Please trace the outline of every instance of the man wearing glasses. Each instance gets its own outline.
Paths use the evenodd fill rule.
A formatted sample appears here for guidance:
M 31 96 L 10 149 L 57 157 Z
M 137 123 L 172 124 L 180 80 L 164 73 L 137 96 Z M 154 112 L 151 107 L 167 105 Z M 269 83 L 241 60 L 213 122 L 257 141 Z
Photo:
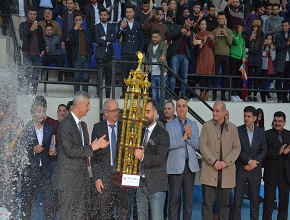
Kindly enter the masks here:
M 118 121 L 119 113 L 119 107 L 117 101 L 113 99 L 107 99 L 103 105 L 104 114 L 106 119 L 99 122 L 95 124 L 93 129 L 92 136 L 92 140 L 101 137 L 105 134 L 111 144 L 106 148 L 94 153 L 94 155 L 91 159 L 92 169 L 93 175 L 95 179 L 95 186 L 98 193 L 98 199 L 100 203 L 100 207 L 99 208 L 100 212 L 99 219 L 112 219 L 114 215 L 114 210 L 116 210 L 117 219 L 128 219 L 129 207 L 129 197 L 127 189 L 119 187 L 113 184 L 113 177 L 117 167 L 117 161 L 118 143 L 120 139 L 121 134 L 121 130 L 122 125 L 120 121 Z
M 263 216 L 263 220 L 272 219 L 272 215 L 274 206 L 274 202 L 276 195 L 276 188 L 278 185 L 279 195 L 279 204 L 277 220 L 288 219 L 288 212 L 290 180 L 290 131 L 283 128 L 285 127 L 286 121 L 286 116 L 284 112 L 279 111 L 274 114 L 273 124 L 273 128 L 266 131 L 266 136 L 268 144 L 267 154 L 264 161 L 264 183 L 265 181 L 264 190 L 264 197 Z

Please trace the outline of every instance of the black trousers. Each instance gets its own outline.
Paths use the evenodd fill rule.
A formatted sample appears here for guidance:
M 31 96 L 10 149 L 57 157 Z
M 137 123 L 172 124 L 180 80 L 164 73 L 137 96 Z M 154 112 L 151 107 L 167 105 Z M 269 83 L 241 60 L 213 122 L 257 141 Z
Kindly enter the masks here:
M 123 63 L 122 68 L 123 78 L 128 78 L 130 70 L 134 70 L 136 69 L 138 64 L 134 64 L 129 62 L 130 63 Z M 134 54 L 123 54 L 122 56 L 122 60 L 127 61 L 138 61 L 138 59 L 136 55 Z M 126 90 L 126 86 L 124 85 L 122 89 L 123 92 L 127 91 Z
M 254 66 L 250 65 L 249 67 L 248 65 L 248 75 L 251 76 L 257 77 L 261 76 L 261 67 L 259 66 Z M 249 79 L 248 82 L 248 88 L 250 89 L 254 88 L 252 89 L 257 89 L 259 88 L 260 80 L 258 79 Z M 248 96 L 251 96 L 252 92 L 250 92 L 249 91 Z M 258 95 L 257 94 L 257 92 L 254 92 L 254 96 Z
M 98 79 L 99 79 L 103 79 L 103 75 L 105 78 L 106 94 L 106 98 L 110 98 L 111 89 L 112 75 L 112 64 L 111 66 L 112 57 L 107 54 L 109 53 L 105 53 L 105 56 L 101 59 L 96 59 L 97 67 L 97 74 L 99 74 Z M 98 83 L 101 87 L 102 86 L 102 82 L 99 82 L 100 80 L 98 82 Z M 96 94 L 99 96 L 100 96 L 100 94 Z M 102 74 L 101 76 L 99 75 Z
M 262 174 L 261 167 L 257 167 L 255 170 L 248 172 L 249 171 L 239 169 L 236 174 L 236 184 L 234 196 L 234 203 L 232 215 L 232 219 L 236 220 L 240 220 L 241 218 L 241 210 L 243 202 L 245 192 L 249 191 L 250 207 L 250 219 L 253 220 L 258 220 L 259 216 L 259 212 L 260 196 L 259 196 Z
M 243 82 L 242 78 L 242 74 L 239 70 L 242 64 L 242 60 L 231 57 L 230 56 L 230 61 L 229 65 L 230 69 L 230 74 L 233 76 L 238 76 L 241 78 L 232 78 L 232 90 L 231 95 L 233 96 L 238 95 L 240 98 L 242 93 L 241 91 L 233 90 L 236 89 L 241 89 L 242 87 Z
M 229 200 L 230 196 L 231 188 L 224 188 L 216 187 L 205 185 L 203 185 L 202 190 L 203 198 L 202 209 L 201 211 L 203 220 L 208 220 L 213 219 L 213 213 L 212 209 L 213 203 L 217 194 L 218 202 L 218 219 L 221 220 L 228 220 L 229 218 L 229 209 L 230 211 L 229 204 Z
M 290 61 L 286 61 L 285 63 L 284 72 L 277 72 L 277 76 L 276 83 L 275 85 L 277 90 L 283 90 L 288 91 L 290 83 L 290 81 L 288 80 L 279 80 L 279 78 L 290 78 L 290 70 L 289 72 L 290 66 Z M 282 92 L 277 92 L 277 99 L 279 100 L 283 100 L 287 99 L 288 94 L 287 92 L 281 93 Z M 283 81 L 283 85 L 282 87 L 282 83 Z
M 220 69 L 222 66 L 222 75 L 228 75 L 229 62 L 230 58 L 229 60 L 230 57 L 226 55 L 219 55 L 215 54 L 214 56 L 215 60 L 215 75 L 219 75 Z M 222 78 L 221 81 L 221 88 L 229 88 L 229 80 L 226 78 Z M 214 88 L 217 88 L 218 84 L 218 78 L 214 78 L 212 82 Z M 222 98 L 225 98 L 225 94 L 226 90 L 222 90 L 221 95 Z M 213 91 L 214 97 L 216 97 L 217 90 L 215 90 Z
M 172 174 L 168 175 L 169 185 L 170 194 L 170 198 L 168 212 L 168 219 L 180 219 L 180 203 L 181 205 L 180 196 L 180 192 L 183 186 L 184 201 L 183 214 L 183 219 L 186 220 L 191 220 L 192 216 L 193 199 L 194 185 L 195 177 L 195 173 L 190 170 L 188 163 L 188 158 L 185 162 L 185 167 L 183 173 L 179 174 Z
M 276 184 L 269 184 L 265 182 L 264 187 L 264 198 L 263 215 L 262 219 L 265 220 L 272 220 L 272 215 L 274 207 L 274 202 L 276 198 L 276 189 L 278 185 L 279 195 L 279 200 L 278 211 L 277 220 L 284 220 L 288 219 L 288 213 L 289 195 L 289 191 L 290 185 L 287 179 L 286 173 L 285 170 L 279 170 L 279 172 L 272 177 L 276 179 Z

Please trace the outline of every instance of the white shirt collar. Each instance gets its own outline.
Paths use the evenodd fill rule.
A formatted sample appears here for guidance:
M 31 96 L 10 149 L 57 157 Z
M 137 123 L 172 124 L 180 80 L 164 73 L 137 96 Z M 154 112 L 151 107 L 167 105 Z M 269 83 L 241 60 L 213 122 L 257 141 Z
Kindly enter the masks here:
M 80 121 L 75 114 L 71 111 L 71 113 L 77 125 L 77 127 Z

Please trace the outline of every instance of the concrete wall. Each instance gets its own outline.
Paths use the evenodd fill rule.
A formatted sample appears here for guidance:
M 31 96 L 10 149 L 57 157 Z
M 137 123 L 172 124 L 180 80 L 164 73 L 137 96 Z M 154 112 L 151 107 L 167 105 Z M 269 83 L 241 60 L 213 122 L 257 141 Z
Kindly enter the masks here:
M 4 36 L 0 36 L 0 59 L 1 57 L 0 62 L 0 67 L 6 67 L 8 64 L 8 56 L 9 58 L 8 54 L 9 42 L 9 38 Z

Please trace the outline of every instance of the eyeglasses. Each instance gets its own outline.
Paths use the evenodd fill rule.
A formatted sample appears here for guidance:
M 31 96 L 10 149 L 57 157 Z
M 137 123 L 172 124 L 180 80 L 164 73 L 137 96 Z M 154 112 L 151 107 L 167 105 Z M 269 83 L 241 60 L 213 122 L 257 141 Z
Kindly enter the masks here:
M 112 113 L 117 113 L 121 110 L 118 108 L 117 109 L 107 110 L 105 111 Z

